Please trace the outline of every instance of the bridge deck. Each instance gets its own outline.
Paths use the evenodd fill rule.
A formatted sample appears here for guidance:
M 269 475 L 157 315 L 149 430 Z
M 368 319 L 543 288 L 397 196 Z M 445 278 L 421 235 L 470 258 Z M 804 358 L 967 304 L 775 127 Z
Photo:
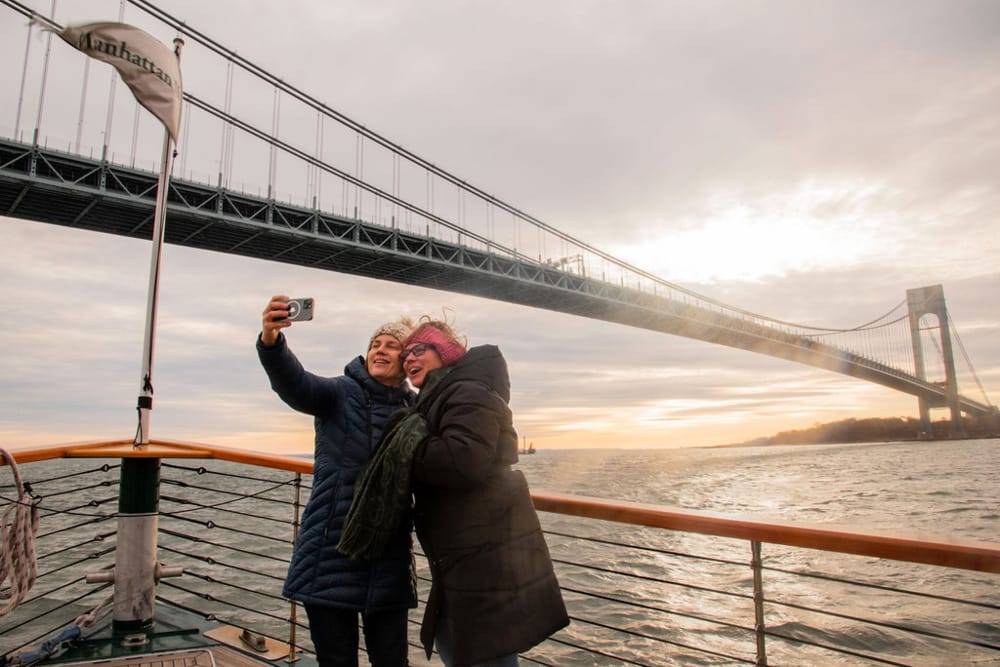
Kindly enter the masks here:
M 206 185 L 173 180 L 170 187 L 165 241 L 169 243 L 489 298 L 678 335 L 773 356 L 841 373 L 917 396 L 933 407 L 946 406 L 945 388 L 879 362 L 755 321 L 751 318 L 604 281 L 475 242 L 448 241 Z M 8 140 L 0 140 L 0 212 L 6 215 L 77 228 L 147 239 L 152 236 L 157 174 Z M 960 410 L 975 415 L 992 413 L 991 406 L 959 396 Z

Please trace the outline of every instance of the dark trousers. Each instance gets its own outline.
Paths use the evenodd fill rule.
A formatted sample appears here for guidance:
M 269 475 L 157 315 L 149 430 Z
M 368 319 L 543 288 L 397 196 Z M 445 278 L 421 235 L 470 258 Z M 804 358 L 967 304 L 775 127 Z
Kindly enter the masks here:
M 305 605 L 310 625 L 310 632 L 320 667 L 357 667 L 359 646 L 359 612 L 317 605 Z M 362 612 L 361 616 L 369 662 L 372 667 L 404 667 L 408 665 L 407 619 L 408 609 L 373 612 Z

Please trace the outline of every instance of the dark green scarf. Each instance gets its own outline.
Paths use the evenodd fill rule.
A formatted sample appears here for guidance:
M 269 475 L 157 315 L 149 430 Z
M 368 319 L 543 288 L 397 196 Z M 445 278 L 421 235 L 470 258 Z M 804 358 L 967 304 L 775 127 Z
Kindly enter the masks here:
M 352 558 L 370 560 L 380 557 L 389 539 L 395 532 L 410 503 L 411 494 L 410 485 L 411 464 L 417 447 L 429 435 L 425 418 L 412 407 L 407 407 L 394 414 L 378 448 L 359 477 L 337 549 Z

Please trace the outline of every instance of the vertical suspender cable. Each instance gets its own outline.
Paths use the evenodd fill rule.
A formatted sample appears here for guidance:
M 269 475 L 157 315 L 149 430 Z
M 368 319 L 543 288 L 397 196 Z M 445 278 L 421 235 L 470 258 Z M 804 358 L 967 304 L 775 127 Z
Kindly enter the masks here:
M 184 113 L 182 120 L 183 125 L 181 145 L 185 147 L 189 146 L 190 123 L 191 113 Z M 186 159 L 189 151 L 183 149 L 180 153 L 180 162 L 179 166 L 180 176 L 182 179 L 186 166 Z
M 108 161 L 109 157 L 108 153 L 109 149 L 112 124 L 115 102 L 117 70 L 111 68 L 109 83 L 109 95 L 106 122 L 102 150 L 102 161 Z M 120 4 L 118 20 L 120 22 L 124 21 L 125 0 L 121 0 Z
M 131 161 L 130 166 L 135 167 L 135 156 L 137 148 L 138 132 L 138 127 L 140 120 L 140 106 L 137 100 L 134 105 L 135 108 L 133 121 L 131 145 Z
M 392 163 L 393 172 L 392 177 L 392 192 L 395 200 L 399 200 L 400 184 L 400 170 L 399 155 L 393 152 Z M 391 215 L 391 228 L 396 229 L 396 218 L 398 214 L 398 204 L 393 200 Z
M 89 79 L 90 57 L 84 60 L 84 68 L 81 92 L 80 110 L 78 118 L 77 131 L 75 139 L 74 151 L 79 154 L 80 148 L 84 119 Z
M 106 161 L 110 158 L 108 154 L 109 150 L 112 124 L 115 102 L 117 71 L 112 68 L 110 75 L 109 94 L 108 104 L 102 150 L 102 161 Z
M 954 338 L 956 341 L 968 368 L 972 376 L 974 381 L 982 394 L 986 405 L 992 405 L 982 383 L 971 362 L 971 360 L 959 335 L 957 327 L 955 327 L 952 318 L 949 317 L 949 326 Z
M 322 205 L 322 176 L 323 172 L 318 166 L 312 165 L 312 175 L 313 179 L 312 188 L 313 208 L 318 211 Z M 324 144 L 324 130 L 323 115 L 317 111 L 316 118 L 316 157 L 319 162 L 323 162 Z
M 428 210 L 433 216 L 435 213 L 435 183 L 433 175 L 428 171 Z
M 22 75 L 19 90 L 18 101 L 14 129 L 14 138 L 19 140 L 20 122 L 23 104 L 29 58 L 34 24 L 29 23 L 25 47 L 24 59 L 22 69 Z
M 226 188 L 231 187 L 233 163 L 234 163 L 234 151 L 235 129 L 230 123 L 226 122 L 224 124 L 225 155 L 224 160 L 225 168 L 224 173 L 224 181 Z M 227 114 L 229 114 L 232 103 L 232 98 L 234 94 L 234 86 L 232 82 L 234 78 L 234 70 L 230 61 L 230 70 L 228 74 L 229 84 L 229 91 L 227 95 Z
M 44 101 L 47 83 L 47 79 L 50 57 L 52 39 L 53 33 L 48 31 L 41 86 L 39 94 L 39 100 L 35 125 L 33 133 L 33 144 L 38 146 L 38 135 L 41 124 L 44 107 Z M 53 18 L 55 14 L 57 0 L 53 0 L 50 13 Z
M 220 144 L 219 165 L 217 177 L 217 187 L 221 188 L 229 185 L 224 180 L 228 158 L 227 151 L 227 143 L 232 130 L 231 124 L 222 119 L 222 130 L 220 134 Z M 225 91 L 224 98 L 224 108 L 226 115 L 230 115 L 231 111 L 232 81 L 233 64 L 231 60 L 227 60 L 227 70 Z
M 360 133 L 356 133 L 355 168 L 355 177 L 359 182 L 363 180 L 364 158 L 364 148 L 363 137 Z M 354 216 L 354 220 L 360 220 L 361 212 L 361 189 L 360 185 L 356 185 L 355 191 Z
M 341 203 L 342 215 L 347 218 L 348 214 L 348 201 L 349 197 L 347 191 L 348 181 L 342 178 L 341 179 Z
M 273 201 L 276 197 L 275 191 L 276 173 L 276 149 L 274 143 L 270 142 L 269 154 L 268 199 Z M 272 127 L 271 136 L 277 139 L 280 113 L 280 90 L 275 87 L 272 114 Z

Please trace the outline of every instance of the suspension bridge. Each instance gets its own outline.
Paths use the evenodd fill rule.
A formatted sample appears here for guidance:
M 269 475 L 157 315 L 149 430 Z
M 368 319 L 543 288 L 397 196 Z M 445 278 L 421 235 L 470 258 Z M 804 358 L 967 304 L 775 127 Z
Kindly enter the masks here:
M 179 152 L 169 190 L 165 239 L 169 243 L 478 296 L 632 326 L 764 354 L 840 373 L 916 396 L 923 432 L 930 433 L 930 408 L 949 408 L 953 434 L 961 434 L 961 414 L 996 416 L 949 317 L 941 286 L 916 287 L 881 317 L 859 326 L 835 329 L 799 325 L 728 305 L 661 279 L 549 225 L 378 134 L 147 1 L 123 0 L 119 18 L 158 35 L 173 33 L 185 40 L 182 69 L 201 74 L 187 79 Z M 162 129 L 125 96 L 112 68 L 90 69 L 90 61 L 62 45 L 51 49 L 51 33 L 38 39 L 30 22 L 33 10 L 17 0 L 0 0 L 8 21 L 24 18 L 24 42 L 4 46 L 6 67 L 20 67 L 16 117 L 0 141 L 0 215 L 139 238 L 151 238 L 159 169 L 157 155 Z M 955 358 L 957 347 L 983 398 L 973 398 L 959 389 Z M 260 99 L 270 99 L 270 117 L 261 117 Z M 58 89 L 59 105 L 50 101 Z

